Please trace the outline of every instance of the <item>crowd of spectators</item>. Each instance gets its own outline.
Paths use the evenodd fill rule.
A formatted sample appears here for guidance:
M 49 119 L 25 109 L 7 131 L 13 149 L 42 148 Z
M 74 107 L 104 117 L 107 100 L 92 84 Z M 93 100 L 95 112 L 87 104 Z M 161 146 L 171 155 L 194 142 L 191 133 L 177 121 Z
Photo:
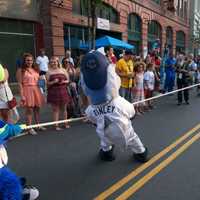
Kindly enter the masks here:
M 22 106 L 25 112 L 27 125 L 31 125 L 34 118 L 36 124 L 40 123 L 40 109 L 46 103 L 50 105 L 52 110 L 52 120 L 57 122 L 60 118 L 60 113 L 62 113 L 64 119 L 83 116 L 85 108 L 88 104 L 88 98 L 83 94 L 80 83 L 80 65 L 82 54 L 78 59 L 74 60 L 71 55 L 71 51 L 67 50 L 65 56 L 61 58 L 53 56 L 49 59 L 42 48 L 40 54 L 36 59 L 29 53 L 24 53 L 22 57 L 17 60 L 17 69 L 16 76 L 19 87 L 20 97 L 20 106 Z M 200 83 L 200 56 L 196 58 L 191 54 L 187 55 L 183 54 L 179 54 L 175 57 L 171 51 L 165 59 L 161 58 L 157 52 L 152 53 L 147 55 L 145 59 L 136 55 L 130 50 L 123 51 L 119 58 L 115 55 L 112 46 L 104 47 L 105 55 L 108 59 L 108 62 L 114 66 L 116 72 L 119 76 L 121 80 L 120 95 L 131 103 L 144 100 L 158 94 L 172 91 L 176 87 L 179 89 L 196 83 Z M 8 70 L 5 68 L 6 77 L 4 81 L 0 83 L 0 113 L 3 120 L 10 122 L 9 115 L 10 111 L 6 103 L 9 100 L 13 97 L 7 81 L 9 76 Z M 136 115 L 140 115 L 154 108 L 153 101 L 147 101 L 135 105 Z M 181 105 L 184 99 L 186 104 L 189 104 L 189 90 L 178 92 L 177 101 L 177 105 Z M 63 127 L 56 124 L 54 128 L 59 131 L 65 128 L 71 128 L 67 122 Z M 30 128 L 29 133 L 33 135 L 37 134 L 37 130 Z M 164 70 L 164 78 L 160 74 L 162 66 Z M 39 130 L 46 130 L 42 126 Z M 161 77 L 164 81 L 162 85 Z

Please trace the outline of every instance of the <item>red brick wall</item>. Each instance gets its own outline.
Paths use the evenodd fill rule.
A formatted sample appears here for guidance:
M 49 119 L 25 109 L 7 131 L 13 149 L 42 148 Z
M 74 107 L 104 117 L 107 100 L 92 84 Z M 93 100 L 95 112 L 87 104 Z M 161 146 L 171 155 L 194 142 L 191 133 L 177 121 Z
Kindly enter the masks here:
M 36 38 L 35 36 L 36 40 L 36 57 L 39 53 L 39 50 L 42 48 L 44 48 L 44 39 L 43 35 L 44 37 L 43 32 L 43 28 L 42 24 L 38 23 L 36 23 L 35 26 L 35 32 Z
M 120 18 L 120 25 L 111 24 L 111 29 L 114 31 L 121 32 L 124 40 L 128 40 L 127 25 L 127 18 L 130 13 L 136 13 L 141 17 L 142 21 L 142 46 L 147 47 L 148 25 L 149 20 L 155 20 L 161 25 L 162 29 L 162 46 L 163 48 L 166 40 L 166 35 L 165 30 L 167 26 L 171 26 L 174 33 L 173 37 L 174 43 L 173 49 L 175 52 L 176 40 L 176 34 L 175 36 L 176 31 L 182 30 L 186 36 L 186 46 L 188 43 L 189 22 L 178 18 L 177 16 L 160 8 L 161 7 L 150 0 L 137 0 L 133 1 L 125 0 L 104 0 L 104 2 L 110 5 L 119 12 Z M 64 7 L 56 7 L 55 5 L 51 5 L 50 9 L 51 31 L 46 31 L 48 37 L 47 37 L 45 45 L 47 45 L 46 48 L 52 47 L 52 54 L 59 56 L 64 56 L 64 39 L 63 24 L 71 24 L 83 26 L 87 26 L 87 18 L 85 17 L 72 14 L 72 0 L 64 0 Z

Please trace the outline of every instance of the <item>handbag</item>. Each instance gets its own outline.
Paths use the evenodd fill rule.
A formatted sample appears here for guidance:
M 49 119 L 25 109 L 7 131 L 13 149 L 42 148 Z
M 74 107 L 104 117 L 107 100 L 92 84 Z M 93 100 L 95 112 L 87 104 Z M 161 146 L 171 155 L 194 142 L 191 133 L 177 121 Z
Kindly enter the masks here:
M 8 100 L 7 103 L 9 109 L 12 109 L 17 106 L 17 101 L 15 97 L 13 96 L 12 100 Z M 5 91 L 7 99 L 8 99 L 7 91 L 6 90 L 5 85 L 4 87 Z
M 12 100 L 11 100 L 7 102 L 9 109 L 12 109 L 17 106 L 17 101 L 15 97 L 13 97 Z

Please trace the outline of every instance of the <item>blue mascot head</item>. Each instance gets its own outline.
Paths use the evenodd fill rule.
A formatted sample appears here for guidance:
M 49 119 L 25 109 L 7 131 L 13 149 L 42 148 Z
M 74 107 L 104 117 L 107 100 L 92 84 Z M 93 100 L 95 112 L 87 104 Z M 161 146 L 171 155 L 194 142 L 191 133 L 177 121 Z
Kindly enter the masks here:
M 86 95 L 89 96 L 92 104 L 101 104 L 106 102 L 118 96 L 118 92 L 120 85 L 120 79 L 115 72 L 115 65 L 109 63 L 108 59 L 103 54 L 98 51 L 94 51 L 87 53 L 83 58 L 81 64 L 81 79 L 82 87 Z

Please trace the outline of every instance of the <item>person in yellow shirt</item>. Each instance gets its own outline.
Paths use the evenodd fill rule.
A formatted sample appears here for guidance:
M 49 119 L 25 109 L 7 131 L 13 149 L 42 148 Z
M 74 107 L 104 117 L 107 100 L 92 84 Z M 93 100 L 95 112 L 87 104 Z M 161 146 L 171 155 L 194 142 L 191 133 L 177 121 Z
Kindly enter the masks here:
M 132 51 L 128 50 L 126 50 L 124 56 L 117 62 L 116 67 L 116 72 L 119 76 L 121 79 L 121 83 L 120 92 L 119 90 L 120 95 L 130 102 L 132 102 L 132 88 L 134 85 L 134 69 L 133 62 L 131 58 L 132 54 L 133 55 Z

